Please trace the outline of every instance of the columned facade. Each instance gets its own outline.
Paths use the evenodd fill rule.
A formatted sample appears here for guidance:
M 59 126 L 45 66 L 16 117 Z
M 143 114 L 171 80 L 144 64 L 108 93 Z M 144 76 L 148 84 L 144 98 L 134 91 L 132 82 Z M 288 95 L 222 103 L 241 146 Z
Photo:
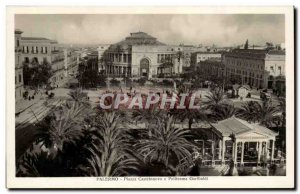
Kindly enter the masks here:
M 232 51 L 224 53 L 222 56 L 222 62 L 225 66 L 225 73 L 226 77 L 230 78 L 243 85 L 248 85 L 255 88 L 276 88 L 273 78 L 277 78 L 279 83 L 283 81 L 285 76 L 285 51 L 279 50 L 269 50 L 247 49 L 236 49 Z
M 103 63 L 105 67 L 105 73 L 110 77 L 126 77 L 139 78 L 144 77 L 149 79 L 149 78 L 162 76 L 163 77 L 173 76 L 182 72 L 182 58 L 179 54 L 182 50 L 182 48 L 178 46 L 173 46 L 164 44 L 160 42 L 155 38 L 143 32 L 135 32 L 137 33 L 132 33 L 122 41 L 115 44 L 109 46 L 108 49 L 103 52 Z
M 215 124 L 212 124 L 213 128 L 213 132 L 219 136 L 219 142 L 218 158 L 221 162 L 222 165 L 230 163 L 230 161 L 233 161 L 235 165 L 239 165 L 242 166 L 246 164 L 249 165 L 259 165 L 268 163 L 272 163 L 274 161 L 275 145 L 276 137 L 278 134 L 263 126 L 256 124 L 249 123 L 243 120 L 233 117 L 222 121 Z M 235 126 L 243 126 L 244 129 L 238 128 Z M 213 158 L 212 164 L 215 162 Z

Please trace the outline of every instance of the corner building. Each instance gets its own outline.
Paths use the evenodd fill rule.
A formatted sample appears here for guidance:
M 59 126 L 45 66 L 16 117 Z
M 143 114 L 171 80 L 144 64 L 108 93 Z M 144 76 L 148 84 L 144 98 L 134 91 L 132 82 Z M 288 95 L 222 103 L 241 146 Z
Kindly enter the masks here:
M 20 46 L 22 51 L 21 56 L 21 62 L 22 64 L 26 64 L 30 66 L 42 64 L 42 63 L 46 62 L 50 64 L 53 72 L 53 76 L 50 78 L 49 82 L 52 87 L 58 87 L 62 86 L 65 80 L 64 79 L 64 65 L 65 61 L 64 57 L 64 52 L 62 48 L 58 45 L 57 41 L 39 37 L 21 37 L 20 42 Z
M 16 29 L 15 32 L 15 96 L 16 102 L 17 102 L 23 98 L 24 87 L 23 76 L 23 65 L 21 59 L 22 50 L 21 47 L 20 43 L 21 39 L 21 36 L 23 32 L 20 30 Z
M 235 49 L 235 50 L 222 54 L 222 61 L 225 66 L 225 75 L 228 77 L 233 76 L 237 76 L 241 78 L 242 84 L 246 84 L 252 87 L 259 88 L 274 88 L 279 83 L 284 83 L 285 77 L 285 50 L 269 50 L 247 49 Z

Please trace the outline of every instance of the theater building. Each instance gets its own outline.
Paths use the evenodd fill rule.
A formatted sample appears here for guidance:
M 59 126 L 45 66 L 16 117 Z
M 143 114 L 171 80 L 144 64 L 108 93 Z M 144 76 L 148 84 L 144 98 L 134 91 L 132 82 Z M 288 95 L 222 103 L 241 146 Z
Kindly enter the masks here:
M 151 36 L 144 32 L 137 32 L 133 33 L 130 33 L 130 36 L 126 37 L 125 40 L 119 42 L 108 47 L 104 54 L 104 60 L 105 71 L 108 76 L 122 77 L 127 76 L 135 78 L 143 77 L 148 78 L 157 77 L 161 75 L 164 76 L 170 76 L 180 74 L 182 70 L 183 59 L 179 53 L 182 52 L 182 47 L 176 46 L 167 45 L 158 41 L 156 38 Z

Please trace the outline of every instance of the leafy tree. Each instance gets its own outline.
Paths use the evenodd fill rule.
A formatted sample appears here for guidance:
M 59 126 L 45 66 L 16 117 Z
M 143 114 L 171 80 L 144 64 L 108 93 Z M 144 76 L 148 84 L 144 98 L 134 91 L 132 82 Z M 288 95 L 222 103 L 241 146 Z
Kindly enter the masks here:
M 78 75 L 77 77 L 79 82 L 81 86 L 85 88 L 101 86 L 105 86 L 106 84 L 106 76 L 102 73 L 101 75 L 98 71 L 98 67 L 97 60 L 95 59 L 88 59 L 90 60 L 85 60 L 80 63 L 79 66 Z
M 116 79 L 111 79 L 110 82 L 112 86 L 119 86 L 120 83 L 121 82 Z
M 98 85 L 102 85 L 100 86 L 106 85 L 105 80 L 106 82 L 106 78 L 103 74 L 99 74 L 97 70 L 91 69 L 87 69 L 85 70 L 79 74 L 78 78 L 80 85 L 86 88 L 92 87 L 96 87 Z
M 43 64 L 39 64 L 35 61 L 34 61 L 30 64 L 24 63 L 23 69 L 24 81 L 24 85 L 28 85 L 30 86 L 37 87 L 45 85 L 48 85 L 49 81 L 49 80 L 53 75 L 53 73 L 52 68 L 50 64 L 47 60 L 45 60 L 41 63 Z
M 248 39 L 247 38 L 245 45 L 244 44 L 244 49 L 248 49 L 249 45 L 248 43 Z

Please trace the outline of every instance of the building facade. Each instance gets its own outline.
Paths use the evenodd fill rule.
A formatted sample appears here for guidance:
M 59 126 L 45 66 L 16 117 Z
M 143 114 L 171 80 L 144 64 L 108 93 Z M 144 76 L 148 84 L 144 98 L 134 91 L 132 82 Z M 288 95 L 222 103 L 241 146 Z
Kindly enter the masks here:
M 210 59 L 208 60 L 202 61 L 195 65 L 195 69 L 205 75 L 209 75 L 213 77 L 223 77 L 225 72 L 225 67 L 221 60 L 214 60 Z
M 210 60 L 221 60 L 222 55 L 221 52 L 196 52 L 191 55 L 191 63 L 194 65 L 199 63 L 203 61 Z
M 128 76 L 136 78 L 144 77 L 147 78 L 157 77 L 160 75 L 175 75 L 182 72 L 183 57 L 178 54 L 183 51 L 180 46 L 172 46 L 159 42 L 156 38 L 149 35 L 143 32 L 135 32 L 137 33 L 132 33 L 122 41 L 112 45 L 107 48 L 104 52 L 104 59 L 103 57 L 105 71 L 107 75 L 112 76 L 120 76 L 118 77 Z
M 16 102 L 17 102 L 23 98 L 24 87 L 23 76 L 23 66 L 21 57 L 22 51 L 20 41 L 21 43 L 21 36 L 23 32 L 20 30 L 16 29 L 15 32 L 15 96 Z
M 46 38 L 32 37 L 22 37 L 20 43 L 22 51 L 22 63 L 26 64 L 30 66 L 43 64 L 44 63 L 48 63 L 50 64 L 52 69 L 53 75 L 49 80 L 49 84 L 53 87 L 57 87 L 62 86 L 62 85 L 64 81 L 64 68 L 65 64 L 64 59 L 64 52 L 62 48 L 58 46 L 58 45 L 57 41 L 51 40 Z
M 221 164 L 228 164 L 232 160 L 235 165 L 243 166 L 247 164 L 247 165 L 251 165 L 255 162 L 257 166 L 267 161 L 274 163 L 277 159 L 275 153 L 275 145 L 277 133 L 267 128 L 256 123 L 250 123 L 244 120 L 237 118 L 233 116 L 227 119 L 212 124 L 213 131 L 215 139 L 219 139 L 218 145 L 219 149 L 217 156 L 212 158 L 214 160 L 219 159 L 217 160 L 221 160 Z M 251 156 L 256 155 L 255 159 Z M 213 161 L 214 164 L 217 161 Z M 243 126 L 242 128 L 238 126 Z
M 285 51 L 279 50 L 269 50 L 247 49 L 236 49 L 229 52 L 227 52 L 222 55 L 222 61 L 225 66 L 225 74 L 227 77 L 234 76 L 240 77 L 242 84 L 247 84 L 252 87 L 257 88 L 274 88 L 279 80 L 281 83 L 285 76 Z
M 101 44 L 103 45 L 99 45 L 97 49 L 98 53 L 98 62 L 99 72 L 105 71 L 104 55 L 106 50 L 111 46 L 108 44 Z
M 64 48 L 64 61 L 65 77 L 75 76 L 77 74 L 78 70 L 79 59 L 80 55 L 74 49 L 70 48 Z

